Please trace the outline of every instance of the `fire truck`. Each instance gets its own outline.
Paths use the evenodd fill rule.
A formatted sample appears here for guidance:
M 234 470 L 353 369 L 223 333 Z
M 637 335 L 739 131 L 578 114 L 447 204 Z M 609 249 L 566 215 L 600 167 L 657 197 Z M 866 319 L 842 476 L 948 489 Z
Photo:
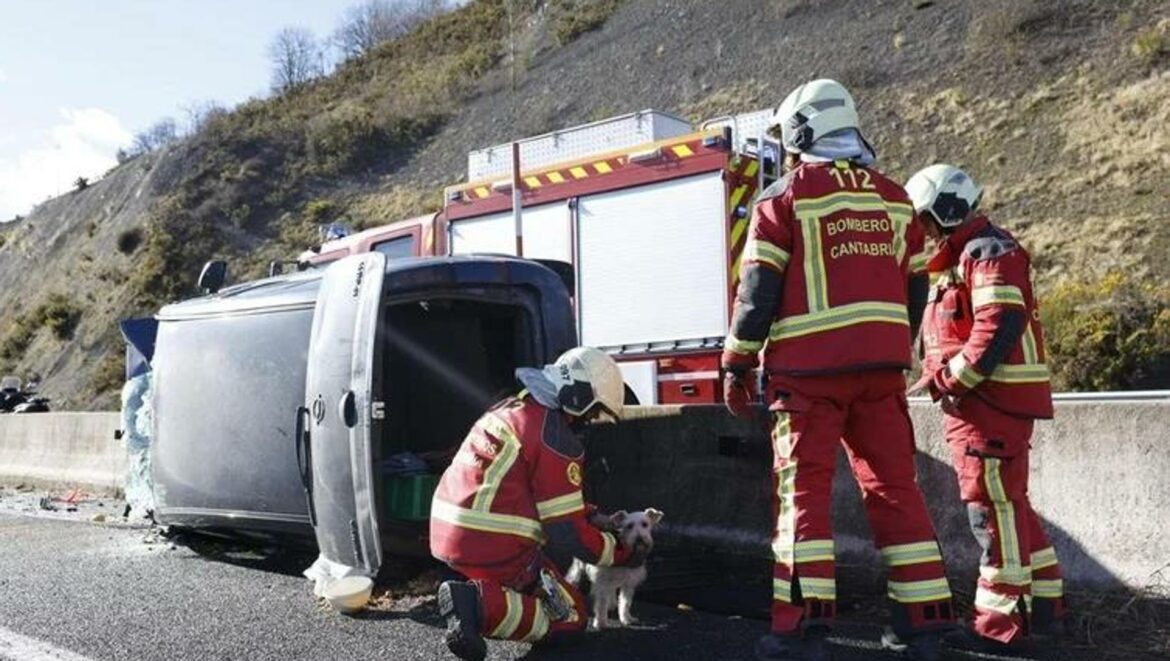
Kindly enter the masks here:
M 765 134 L 770 111 L 715 118 L 697 126 L 669 113 L 645 110 L 469 153 L 467 183 L 446 188 L 443 209 L 438 213 L 378 227 L 323 244 L 317 252 L 303 257 L 311 264 L 325 263 L 353 253 L 380 251 L 391 257 L 496 253 L 559 261 L 571 265 L 578 336 L 582 344 L 605 349 L 618 361 L 627 383 L 629 404 L 692 404 L 720 402 L 719 358 L 728 324 L 753 196 L 778 176 L 780 147 Z M 512 174 L 514 161 L 521 163 L 519 177 Z

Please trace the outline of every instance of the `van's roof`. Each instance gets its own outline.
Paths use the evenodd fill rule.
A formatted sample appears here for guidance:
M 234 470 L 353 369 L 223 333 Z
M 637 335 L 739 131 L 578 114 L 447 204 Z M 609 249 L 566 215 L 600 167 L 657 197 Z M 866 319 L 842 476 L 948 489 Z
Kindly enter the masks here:
M 465 255 L 450 257 L 401 258 L 387 261 L 385 290 L 389 293 L 432 288 L 445 288 L 495 283 L 502 284 L 523 284 L 540 288 L 563 289 L 563 284 L 553 271 L 533 261 L 498 255 Z M 306 270 L 243 283 L 223 289 L 215 294 L 202 296 L 164 306 L 156 316 L 161 322 L 239 314 L 271 313 L 314 307 L 320 282 L 327 266 Z

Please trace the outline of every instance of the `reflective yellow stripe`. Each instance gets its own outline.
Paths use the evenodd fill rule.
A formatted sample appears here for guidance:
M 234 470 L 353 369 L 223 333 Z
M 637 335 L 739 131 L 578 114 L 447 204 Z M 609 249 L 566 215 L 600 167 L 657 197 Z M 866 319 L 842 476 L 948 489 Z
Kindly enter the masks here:
M 908 226 L 911 220 L 910 217 L 897 216 L 897 217 L 891 216 L 893 228 L 893 242 L 895 258 L 898 265 L 902 264 L 907 248 L 906 234 Z
M 730 334 L 724 341 L 724 348 L 733 352 L 743 354 L 754 354 L 759 352 L 763 347 L 763 341 L 755 341 L 741 340 Z
M 789 603 L 792 601 L 791 594 L 792 590 L 790 582 L 779 578 L 773 578 L 773 599 Z
M 501 447 L 484 474 L 483 482 L 479 486 L 471 508 L 483 512 L 489 511 L 500 484 L 520 454 L 520 442 L 516 434 L 506 422 L 494 414 L 490 413 L 481 418 L 476 424 L 477 428 L 500 441 Z
M 803 265 L 806 283 L 807 306 L 812 314 L 829 308 L 827 286 L 827 278 L 820 229 L 820 224 L 818 216 L 800 216 L 802 227 L 802 238 L 804 249 Z
M 991 583 L 1018 586 L 1024 586 L 1030 584 L 1032 581 L 1031 575 L 1032 571 L 1031 567 L 1026 566 L 1022 567 L 1002 567 L 980 566 L 980 577 Z
M 905 305 L 893 303 L 871 302 L 862 302 L 838 306 L 824 311 L 784 318 L 773 324 L 770 331 L 770 339 L 774 341 L 792 338 L 863 323 L 891 323 L 909 326 L 908 315 Z
M 503 589 L 506 605 L 506 612 L 504 617 L 497 626 L 489 635 L 489 637 L 499 639 L 508 639 L 513 636 L 521 621 L 523 613 L 523 603 L 521 595 L 509 589 L 505 588 Z
M 925 252 L 922 252 L 915 255 L 911 256 L 908 267 L 909 273 L 913 275 L 917 275 L 926 271 L 928 260 L 927 256 Z
M 1001 571 L 1013 576 L 1024 570 L 1020 555 L 1014 507 L 1007 495 L 1000 473 L 1001 460 L 991 457 L 983 458 L 986 486 L 996 514 L 996 525 L 1001 547 Z
M 672 147 L 672 151 L 680 158 L 685 158 L 693 155 L 694 153 L 689 146 L 683 144 Z
M 538 188 L 542 186 L 542 183 L 537 176 L 529 176 L 524 178 L 525 183 L 532 188 Z
M 975 369 L 968 364 L 962 353 L 957 354 L 948 361 L 948 366 L 951 373 L 957 379 L 968 389 L 975 387 L 984 380 L 984 377 Z
M 777 515 L 776 529 L 773 540 L 772 548 L 775 562 L 792 567 L 794 560 L 795 536 L 795 482 L 797 467 L 796 462 L 791 460 L 791 420 L 789 414 L 782 412 L 777 414 L 777 419 L 772 432 L 773 452 L 775 457 L 787 459 L 786 465 L 778 470 L 776 479 Z
M 794 546 L 795 563 L 804 563 L 834 560 L 834 543 L 832 539 L 826 540 L 806 540 L 796 542 Z
M 975 287 L 971 293 L 973 309 L 977 309 L 984 306 L 997 304 L 1025 306 L 1024 295 L 1018 287 L 1007 285 L 1002 286 L 991 286 Z
M 975 597 L 975 605 L 977 609 L 989 610 L 1010 616 L 1015 612 L 1018 597 L 997 594 L 983 587 L 977 587 Z
M 862 212 L 886 212 L 892 220 L 911 220 L 913 213 L 912 205 L 903 203 L 886 201 L 878 193 L 858 191 L 839 191 L 817 198 L 797 199 L 794 203 L 794 210 L 797 216 L 810 216 L 823 217 L 844 210 L 850 210 Z
M 607 567 L 613 565 L 614 559 L 614 553 L 616 546 L 616 539 L 612 534 L 602 531 L 601 535 L 603 547 L 598 560 L 598 566 Z
M 542 528 L 538 521 L 519 516 L 491 513 L 462 508 L 438 499 L 432 501 L 431 517 L 459 527 L 487 532 L 512 535 L 542 542 L 543 538 Z
M 750 178 L 754 177 L 758 171 L 759 165 L 759 161 L 755 160 L 750 160 L 744 172 L 744 176 Z
M 1033 580 L 1031 593 L 1033 597 L 1037 597 L 1055 599 L 1063 596 L 1063 583 L 1062 579 L 1046 579 L 1042 580 Z
M 599 174 L 606 174 L 612 172 L 612 167 L 608 163 L 604 161 L 600 161 L 592 164 Z
M 747 189 L 746 185 L 742 185 L 734 189 L 729 199 L 728 208 L 728 215 L 734 213 L 745 195 Z M 733 234 L 731 245 L 735 245 L 736 239 Z
M 1031 554 L 1031 567 L 1033 572 L 1041 570 L 1058 564 L 1058 559 L 1055 551 L 1053 547 L 1047 547 Z
M 880 553 L 887 567 L 895 567 L 942 561 L 941 552 L 936 541 L 921 542 L 887 546 L 880 549 Z
M 753 238 L 746 243 L 740 261 L 753 261 L 765 264 L 782 273 L 790 258 L 789 253 L 771 243 L 761 239 Z
M 1029 322 L 1026 327 L 1022 340 L 1022 348 L 1024 355 L 1025 364 L 1032 365 L 1039 364 L 1039 354 L 1038 347 L 1031 322 Z
M 583 179 L 589 176 L 587 172 L 584 168 L 579 166 L 574 167 L 570 168 L 570 174 L 576 179 Z
M 532 626 L 528 633 L 520 639 L 523 642 L 532 642 L 540 640 L 547 634 L 550 624 L 549 618 L 544 609 L 543 603 L 538 599 L 535 602 L 535 613 Z
M 1015 384 L 1020 383 L 1041 383 L 1050 381 L 1050 373 L 1047 364 L 1023 365 L 1014 365 L 1000 364 L 993 372 L 989 380 L 1001 383 Z
M 749 221 L 746 217 L 735 221 L 734 225 L 733 225 L 730 237 L 731 239 L 729 245 L 733 247 L 737 244 L 749 225 Z
M 572 493 L 536 503 L 536 507 L 539 517 L 542 521 L 583 510 L 585 506 L 581 490 Z
M 947 600 L 951 598 L 949 586 L 945 578 L 904 582 L 894 581 L 888 581 L 888 597 L 900 603 L 916 603 Z
M 558 172 L 553 171 L 546 174 L 546 178 L 547 177 L 551 183 L 558 184 L 564 182 L 564 177 Z
M 802 597 L 823 600 L 836 600 L 836 595 L 835 580 L 831 578 L 821 578 L 800 576 L 798 579 L 801 590 Z

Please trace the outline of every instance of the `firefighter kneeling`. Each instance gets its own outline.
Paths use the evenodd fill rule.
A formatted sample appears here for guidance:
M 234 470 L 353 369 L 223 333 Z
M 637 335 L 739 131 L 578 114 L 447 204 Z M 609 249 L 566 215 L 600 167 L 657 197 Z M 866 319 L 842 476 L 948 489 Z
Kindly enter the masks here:
M 543 369 L 521 368 L 516 375 L 526 389 L 496 405 L 477 421 L 439 482 L 432 505 L 430 536 L 432 554 L 469 580 L 443 582 L 438 591 L 439 608 L 448 625 L 446 641 L 451 651 L 462 659 L 481 660 L 487 652 L 483 637 L 534 642 L 555 634 L 583 631 L 589 616 L 582 596 L 562 575 L 572 557 L 600 566 L 636 566 L 645 561 L 645 549 L 620 547 L 614 536 L 590 526 L 582 492 L 584 452 L 577 435 L 581 425 L 598 418 L 618 419 L 622 412 L 624 386 L 618 366 L 608 355 L 589 347 L 570 350 Z

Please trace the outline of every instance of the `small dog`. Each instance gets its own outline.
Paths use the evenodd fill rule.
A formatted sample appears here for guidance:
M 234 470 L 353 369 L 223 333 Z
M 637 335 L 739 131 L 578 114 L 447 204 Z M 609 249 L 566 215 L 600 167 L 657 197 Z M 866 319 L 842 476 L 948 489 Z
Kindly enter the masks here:
M 635 590 L 647 577 L 646 567 L 599 567 L 575 559 L 567 576 L 571 583 L 578 584 L 582 573 L 589 577 L 594 618 L 591 623 L 596 630 L 610 627 L 609 613 L 616 605 L 621 626 L 628 626 L 638 621 L 630 614 Z M 652 532 L 664 515 L 661 511 L 652 508 L 632 513 L 621 511 L 609 515 L 597 514 L 590 518 L 590 523 L 600 529 L 615 533 L 620 539 L 623 546 L 628 548 L 643 547 L 648 553 L 653 547 Z

